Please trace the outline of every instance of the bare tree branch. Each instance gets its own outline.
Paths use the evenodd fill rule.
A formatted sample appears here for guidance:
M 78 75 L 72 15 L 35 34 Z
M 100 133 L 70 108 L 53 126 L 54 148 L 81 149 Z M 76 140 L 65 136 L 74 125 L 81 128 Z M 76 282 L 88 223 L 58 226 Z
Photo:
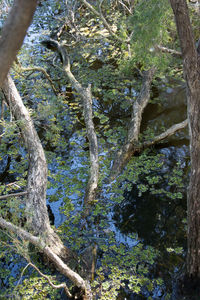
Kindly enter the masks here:
M 29 224 L 33 226 L 34 230 L 40 232 L 41 229 L 44 233 L 50 229 L 50 225 L 46 205 L 46 195 L 47 173 L 47 167 L 46 160 L 43 148 L 36 131 L 28 111 L 24 105 L 21 98 L 11 77 L 9 75 L 4 82 L 3 89 L 7 102 L 13 115 L 17 121 L 22 133 L 29 156 L 28 186 L 27 187 L 28 195 L 26 203 L 27 219 L 29 220 Z
M 178 131 L 185 128 L 188 124 L 188 119 L 187 119 L 182 122 L 174 125 L 172 126 L 164 132 L 163 133 L 159 135 L 154 137 L 151 141 L 146 141 L 142 144 L 141 148 L 146 148 L 155 144 L 158 143 L 164 139 L 165 139 L 173 135 Z
M 81 287 L 85 292 L 86 288 L 86 284 L 82 277 L 68 267 L 51 249 L 51 248 L 44 243 L 43 239 L 39 237 L 37 237 L 33 235 L 21 228 L 7 221 L 1 217 L 0 218 L 0 227 L 14 233 L 20 238 L 22 239 L 30 242 L 37 247 L 45 254 L 46 254 L 50 261 L 52 261 L 62 274 L 64 275 L 72 281 L 75 285 Z
M 22 44 L 28 28 L 32 20 L 37 4 L 37 0 L 15 0 L 12 8 L 9 14 L 6 22 L 2 30 L 2 34 L 0 40 L 0 64 L 1 68 L 0 77 L 0 85 L 1 87 L 6 77 L 11 66 L 14 61 L 19 50 Z
M 86 189 L 84 200 L 84 204 L 85 206 L 92 203 L 94 200 L 96 192 L 98 186 L 99 170 L 98 147 L 97 137 L 96 134 L 93 121 L 92 101 L 91 86 L 89 84 L 87 88 L 82 87 L 82 86 L 76 79 L 70 70 L 69 59 L 67 63 L 63 65 L 65 71 L 72 85 L 80 95 L 83 103 L 83 110 L 84 118 L 86 126 L 88 140 L 89 140 L 90 162 L 90 174 Z
M 24 105 L 22 100 L 11 77 L 10 76 L 4 81 L 3 90 L 7 102 L 21 130 L 29 156 L 29 166 L 27 184 L 28 195 L 25 199 L 26 209 L 26 217 L 29 227 L 37 234 L 44 234 L 49 246 L 55 254 L 60 256 L 64 261 L 68 261 L 71 259 L 77 259 L 74 253 L 64 245 L 60 238 L 52 228 L 51 229 L 46 203 L 46 195 L 47 173 L 47 166 L 44 151 L 28 111 Z
M 102 13 L 97 11 L 90 3 L 85 0 L 81 0 L 82 3 L 88 8 L 97 16 L 102 20 L 104 25 L 107 29 L 110 34 L 118 41 L 121 43 L 125 41 L 122 39 L 113 31 L 111 26 L 110 26 L 105 18 Z M 128 40 L 129 42 L 129 39 Z
M 129 8 L 123 1 L 124 0 L 118 0 L 118 1 L 130 15 L 131 15 L 133 11 L 132 12 L 132 7 Z
M 75 77 L 71 71 L 69 57 L 66 50 L 64 46 L 60 45 L 57 41 L 51 40 L 50 39 L 51 49 L 58 52 L 62 58 L 63 68 L 70 82 L 80 96 L 82 100 L 83 108 L 83 113 L 86 127 L 87 135 L 89 141 L 90 163 L 90 173 L 89 178 L 86 189 L 84 200 L 84 205 L 86 206 L 92 203 L 95 197 L 98 184 L 99 174 L 99 166 L 98 149 L 98 145 L 97 138 L 94 126 L 93 120 L 92 101 L 91 86 L 89 85 L 85 89 L 81 84 Z M 42 43 L 48 46 L 48 40 Z
M 21 274 L 20 278 L 16 287 L 18 286 L 26 269 L 30 266 L 36 270 L 39 274 L 39 275 L 47 280 L 50 286 L 54 288 L 54 289 L 58 289 L 63 288 L 66 294 L 69 298 L 72 298 L 72 296 L 68 289 L 66 284 L 64 283 L 62 283 L 58 285 L 53 284 L 49 277 L 49 276 L 46 275 L 41 272 L 37 267 L 37 266 L 30 262 L 29 262 L 23 270 Z
M 114 180 L 118 174 L 119 174 L 130 159 L 135 151 L 135 147 L 138 142 L 139 135 L 142 118 L 142 114 L 150 98 L 150 86 L 155 72 L 155 68 L 153 68 L 149 70 L 144 72 L 143 76 L 144 76 L 141 90 L 137 98 L 133 103 L 132 114 L 130 122 L 126 141 L 125 142 L 121 149 L 117 152 L 111 171 L 111 180 Z
M 164 47 L 160 45 L 155 45 L 154 47 L 155 49 L 160 51 L 164 53 L 168 53 L 179 57 L 182 57 L 182 53 L 173 49 L 170 49 L 166 47 Z
M 33 67 L 26 67 L 28 68 L 23 67 L 19 64 L 17 64 L 17 72 L 19 68 L 19 71 L 26 72 L 42 72 L 46 78 L 49 82 L 51 86 L 53 91 L 54 91 L 55 95 L 57 95 L 58 91 L 56 89 L 52 80 L 50 76 L 44 68 L 35 66 Z
M 25 192 L 14 193 L 0 196 L 0 200 L 6 199 L 12 197 L 18 197 L 22 196 L 27 195 L 28 192 L 27 191 L 23 191 Z

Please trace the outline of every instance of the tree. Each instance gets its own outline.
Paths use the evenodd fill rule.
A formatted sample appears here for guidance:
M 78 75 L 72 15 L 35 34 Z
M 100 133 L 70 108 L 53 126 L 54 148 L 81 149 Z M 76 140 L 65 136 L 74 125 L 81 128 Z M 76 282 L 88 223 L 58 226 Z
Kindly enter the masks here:
M 49 259 L 55 263 L 62 273 L 66 275 L 86 292 L 86 286 L 84 280 L 77 274 L 70 269 L 63 261 L 67 262 L 72 253 L 65 247 L 56 233 L 50 226 L 46 203 L 47 166 L 44 151 L 34 127 L 33 123 L 27 110 L 23 104 L 22 100 L 10 76 L 5 79 L 9 69 L 23 41 L 27 29 L 29 25 L 35 9 L 37 1 L 15 1 L 12 9 L 9 15 L 8 20 L 3 29 L 0 46 L 0 61 L 2 62 L 1 85 L 7 104 L 20 127 L 29 156 L 29 168 L 27 184 L 27 190 L 26 213 L 28 228 L 33 231 L 35 235 L 42 237 L 43 243 L 36 236 L 32 236 L 8 222 L 0 217 L 0 226 L 14 232 L 30 242 L 36 241 L 35 245 L 45 252 Z M 85 297 L 91 297 L 86 295 Z M 16 32 L 14 33 L 15 28 Z
M 37 4 L 37 0 L 15 0 L 11 11 L 9 15 L 1 33 L 0 46 L 0 61 L 1 69 L 0 82 L 0 86 L 2 86 L 4 80 L 12 64 L 16 57 L 17 53 L 21 47 L 28 28 L 32 20 L 33 15 Z
M 200 113 L 200 58 L 199 53 L 196 48 L 189 15 L 187 4 L 185 0 L 170 0 L 171 5 L 174 13 L 179 38 L 182 52 L 185 81 L 187 85 L 187 94 L 188 116 L 190 139 L 190 146 L 191 168 L 190 182 L 188 194 L 188 230 L 187 235 L 188 241 L 187 264 L 187 275 L 191 281 L 200 280 L 200 213 L 199 215 L 200 207 L 199 195 L 200 185 L 200 145 L 199 141 L 200 131 L 199 119 Z
M 90 245 L 95 241 L 92 253 L 96 251 L 96 243 L 101 243 L 101 235 L 105 234 L 104 229 L 99 233 L 100 223 L 104 221 L 102 214 L 108 214 L 110 203 L 103 202 L 105 190 L 104 181 L 110 180 L 111 184 L 126 169 L 129 162 L 134 155 L 143 153 L 145 149 L 162 141 L 187 126 L 187 120 L 174 125 L 160 133 L 152 136 L 147 135 L 140 139 L 142 117 L 144 110 L 150 99 L 152 81 L 161 60 L 157 60 L 157 52 L 153 51 L 152 57 L 150 49 L 156 43 L 155 47 L 162 51 L 171 51 L 156 44 L 161 40 L 159 25 L 144 42 L 143 34 L 147 27 L 151 33 L 149 25 L 141 26 L 147 19 L 150 7 L 150 24 L 154 7 L 152 3 L 159 9 L 154 21 L 160 24 L 162 20 L 163 5 L 166 5 L 166 1 L 148 1 L 148 8 L 144 10 L 145 1 L 138 1 L 138 6 L 134 7 L 134 2 L 112 1 L 105 8 L 102 2 L 91 6 L 87 1 L 82 0 L 80 5 L 74 0 L 74 6 L 67 10 L 68 15 L 61 27 L 54 34 L 56 40 L 43 41 L 43 45 L 51 45 L 50 49 L 59 53 L 65 76 L 57 81 L 57 77 L 62 75 L 58 60 L 53 59 L 53 69 L 45 60 L 45 67 L 51 75 L 51 77 L 43 67 L 22 68 L 19 64 L 17 72 L 42 72 L 50 84 L 58 106 L 62 100 L 65 116 L 62 121 L 55 117 L 56 112 L 51 113 L 59 126 L 66 128 L 66 116 L 67 112 L 71 107 L 74 114 L 86 130 L 84 137 L 89 146 L 88 172 L 89 176 L 84 175 L 84 180 L 88 182 L 84 190 L 83 205 L 78 213 L 74 216 L 70 210 L 72 203 L 66 207 L 65 212 L 68 217 L 63 230 L 63 237 L 69 240 L 72 235 L 66 233 L 76 229 L 75 240 L 72 239 L 71 244 L 78 242 L 76 247 L 81 248 L 79 242 L 81 236 L 85 235 L 81 245 L 91 236 Z M 79 261 L 80 257 L 65 246 L 56 232 L 51 228 L 47 212 L 46 201 L 47 165 L 43 147 L 34 127 L 32 118 L 25 107 L 12 79 L 8 77 L 4 82 L 3 89 L 7 104 L 19 127 L 28 153 L 29 166 L 27 182 L 27 195 L 25 199 L 25 212 L 28 227 L 20 228 L 0 217 L 0 226 L 18 235 L 38 247 L 57 267 L 60 271 L 84 291 L 89 289 L 86 285 L 86 281 L 78 274 L 70 269 L 66 263 L 70 260 Z M 111 127 L 109 117 L 105 110 L 112 110 L 115 114 L 118 109 L 131 116 L 127 128 L 128 133 L 119 126 L 116 131 Z M 116 263 L 115 267 L 121 275 L 118 281 L 110 267 L 112 278 L 111 287 L 115 294 L 122 284 L 124 273 L 129 262 L 129 252 L 121 245 L 119 259 L 124 258 L 123 271 Z M 132 290 L 138 293 L 140 290 L 135 283 L 135 279 L 141 287 L 144 275 L 139 273 L 138 277 L 130 271 L 126 273 L 125 279 L 130 278 Z M 106 150 L 108 162 L 114 164 L 110 171 L 104 159 L 99 177 L 99 162 L 98 145 L 102 152 Z M 137 10 L 136 19 L 142 16 L 141 12 L 145 12 L 143 19 L 139 19 L 135 31 L 134 37 L 138 42 L 132 41 L 133 35 L 132 27 L 135 21 L 131 19 L 135 8 Z M 63 193 L 72 188 L 73 182 L 70 177 L 63 182 Z M 141 246 L 131 252 L 132 262 L 136 269 L 134 255 L 140 257 Z M 104 290 L 106 296 L 110 291 L 106 285 L 111 283 L 105 281 Z M 145 249 L 145 260 L 148 260 L 151 250 Z M 59 157 L 64 154 L 60 152 L 58 161 L 60 165 L 67 164 Z M 128 56 L 128 70 L 122 69 Z M 104 263 L 106 267 L 110 258 L 106 255 Z M 124 87 L 128 89 L 130 95 L 126 98 Z M 67 92 L 69 89 L 74 99 L 69 99 Z M 99 271 L 100 279 L 106 277 L 103 272 Z M 67 86 L 66 93 L 62 91 L 61 85 Z M 124 125 L 120 114 L 118 114 L 119 121 Z M 95 107 L 93 102 L 94 97 L 98 103 Z M 115 141 L 107 142 L 106 136 Z M 59 7 L 59 1 L 51 1 Z M 85 6 L 90 10 L 85 15 Z M 106 18 L 104 16 L 106 11 L 110 12 Z M 82 152 L 87 158 L 87 150 Z M 24 86 L 28 86 L 28 77 Z M 75 173 L 81 176 L 81 170 Z M 44 105 L 44 110 L 47 109 L 46 101 Z M 84 112 L 82 117 L 80 106 Z M 136 90 L 136 96 L 131 90 Z M 98 287 L 101 291 L 101 281 Z M 73 9 L 77 7 L 77 14 Z M 113 19 L 115 26 L 111 26 Z M 111 246 L 111 259 L 113 249 Z M 56 151 L 61 146 L 57 145 Z M 145 47 L 141 47 L 145 41 Z M 88 206 L 89 210 L 83 210 Z M 67 221 L 71 227 L 67 227 Z M 114 247 L 116 254 L 118 249 Z M 72 5 L 73 1 L 67 4 Z M 143 48 L 147 50 L 147 55 Z M 180 52 L 175 54 L 180 56 Z M 34 83 L 38 90 L 38 85 Z M 114 147 L 110 148 L 113 143 Z

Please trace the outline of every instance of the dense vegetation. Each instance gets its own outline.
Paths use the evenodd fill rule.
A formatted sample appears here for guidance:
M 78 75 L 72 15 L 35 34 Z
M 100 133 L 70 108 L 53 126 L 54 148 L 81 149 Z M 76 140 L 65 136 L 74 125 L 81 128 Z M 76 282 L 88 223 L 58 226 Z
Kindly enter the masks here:
M 168 0 L 106 1 L 87 2 L 73 0 L 69 1 L 43 0 L 39 4 L 24 44 L 11 71 L 12 77 L 23 101 L 32 119 L 45 152 L 48 164 L 48 179 L 47 200 L 49 216 L 55 231 L 76 256 L 70 263 L 70 267 L 90 282 L 93 299 L 123 299 L 136 295 L 142 299 L 156 299 L 160 296 L 170 299 L 172 292 L 172 282 L 184 264 L 186 245 L 186 185 L 189 169 L 188 138 L 186 116 L 186 105 L 183 100 L 176 105 L 167 103 L 167 91 L 183 90 L 184 86 L 181 54 L 172 11 Z M 12 232 L 0 230 L 0 298 L 33 299 L 64 299 L 64 291 L 53 287 L 40 272 L 45 273 L 54 285 L 66 280 L 34 246 Z M 15 119 L 2 91 L 1 96 L 1 115 L 0 134 L 1 196 L 26 191 L 29 163 L 29 154 L 25 146 L 22 132 L 23 122 Z M 90 198 L 88 179 L 92 177 L 93 156 L 88 123 L 88 117 L 80 91 L 84 92 L 89 85 L 91 92 L 94 131 L 98 142 L 97 184 Z M 1 199 L 0 204 L 0 215 L 16 225 L 26 229 L 25 199 L 27 195 L 20 195 Z M 193 29 L 197 41 L 199 33 L 199 13 L 194 6 L 189 5 Z M 1 23 L 3 23 L 12 1 L 2 1 L 0 8 L 2 12 Z M 147 202 L 146 219 L 151 215 L 148 223 L 139 215 Z M 143 225 L 150 228 L 147 239 L 141 232 Z M 128 212 L 133 208 L 133 215 Z M 71 79 L 72 73 L 76 81 Z

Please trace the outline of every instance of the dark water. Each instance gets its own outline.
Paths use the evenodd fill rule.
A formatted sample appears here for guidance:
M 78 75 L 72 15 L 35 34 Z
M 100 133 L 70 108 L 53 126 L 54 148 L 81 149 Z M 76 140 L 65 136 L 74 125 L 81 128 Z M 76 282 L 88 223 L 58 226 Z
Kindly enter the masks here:
M 184 265 L 186 252 L 186 221 L 187 199 L 187 190 L 189 174 L 189 147 L 188 130 L 186 129 L 151 149 L 153 155 L 159 153 L 163 155 L 163 166 L 158 170 L 153 172 L 152 176 L 158 175 L 162 178 L 156 186 L 157 189 L 165 189 L 166 193 L 152 194 L 150 188 L 141 195 L 137 184 L 133 184 L 130 191 L 124 191 L 125 197 L 124 201 L 114 207 L 114 215 L 113 220 L 118 230 L 126 235 L 133 232 L 137 232 L 139 239 L 146 245 L 150 245 L 159 250 L 160 254 L 154 266 L 153 277 L 160 277 L 164 280 L 165 284 L 164 288 L 158 290 L 153 299 L 165 299 L 165 295 L 172 292 L 174 278 Z M 183 121 L 186 117 L 186 102 L 185 89 L 184 85 L 179 85 L 174 87 L 162 92 L 158 96 L 163 99 L 162 106 L 155 104 L 149 104 L 144 113 L 142 128 L 144 132 L 149 127 L 153 127 L 159 134 L 162 127 L 168 128 L 174 124 Z M 181 178 L 182 184 L 178 185 L 168 185 L 170 179 L 174 174 L 174 167 L 178 164 L 178 168 L 181 173 Z M 141 183 L 148 184 L 144 174 L 140 179 Z M 182 251 L 178 253 L 173 249 L 178 249 L 182 246 Z M 179 196 L 173 198 L 173 195 L 178 193 Z M 132 299 L 132 297 L 126 295 L 127 299 Z M 144 299 L 142 297 L 137 299 Z
M 113 208 L 112 220 L 116 233 L 121 241 L 130 243 L 126 237 L 129 233 L 136 233 L 141 241 L 146 245 L 150 245 L 159 250 L 161 254 L 156 263 L 153 271 L 153 276 L 158 276 L 164 279 L 166 285 L 165 290 L 171 292 L 172 288 L 171 283 L 172 276 L 183 265 L 186 246 L 186 197 L 189 167 L 188 138 L 187 129 L 178 133 L 174 136 L 152 149 L 152 155 L 159 153 L 163 155 L 163 164 L 161 169 L 157 170 L 157 175 L 162 176 L 163 180 L 157 185 L 157 189 L 165 187 L 168 185 L 168 181 L 174 167 L 178 163 L 183 175 L 184 186 L 177 189 L 183 196 L 177 199 L 172 199 L 164 194 L 152 194 L 149 190 L 140 195 L 137 185 L 133 184 L 131 191 L 124 191 L 125 199 L 120 205 L 115 205 Z M 186 118 L 186 108 L 185 89 L 183 85 L 174 83 L 175 87 L 164 91 L 159 91 L 159 98 L 163 99 L 162 105 L 153 103 L 148 105 L 143 116 L 142 131 L 144 132 L 150 127 L 154 129 L 158 135 L 161 131 L 160 128 L 168 128 L 174 124 L 180 122 Z M 62 203 L 62 198 L 58 201 L 49 203 L 52 212 L 54 216 L 56 228 L 63 223 L 65 216 L 61 214 L 59 208 Z M 6 263 L 6 268 L 12 270 L 12 275 L 20 270 L 21 264 Z M 173 248 L 183 247 L 182 253 L 177 255 L 173 250 L 170 254 L 166 249 Z M 122 293 L 121 299 L 140 299 L 139 296 L 126 295 Z M 178 191 L 174 186 L 169 186 L 167 191 L 172 194 Z M 1 172 L 6 169 L 7 163 L 6 158 L 1 165 Z M 1 283 L 1 288 L 7 287 L 7 277 Z M 158 299 L 158 295 L 163 293 L 158 289 L 153 299 Z M 3 179 L 7 182 L 14 180 L 8 176 Z M 49 189 L 46 195 L 50 195 L 56 191 Z M 140 183 L 145 183 L 145 176 L 140 178 Z M 56 168 L 53 164 L 50 168 Z M 72 168 L 79 162 L 74 161 L 75 165 Z
M 166 187 L 170 176 L 174 167 L 178 162 L 183 174 L 184 187 L 176 189 L 174 186 L 168 187 L 168 193 L 181 192 L 182 198 L 171 199 L 164 194 L 154 195 L 148 190 L 140 196 L 137 185 L 133 183 L 131 191 L 124 190 L 125 200 L 119 205 L 114 205 L 111 219 L 112 223 L 110 227 L 114 226 L 116 233 L 123 242 L 132 243 L 126 236 L 131 233 L 136 233 L 142 242 L 146 245 L 150 245 L 158 249 L 161 253 L 152 272 L 154 277 L 158 276 L 164 279 L 166 285 L 163 290 L 171 292 L 172 286 L 171 281 L 173 276 L 184 263 L 184 259 L 186 246 L 186 199 L 189 171 L 188 132 L 186 128 L 169 139 L 156 146 L 152 150 L 152 155 L 159 153 L 163 155 L 163 164 L 161 169 L 157 171 L 157 175 L 162 176 L 163 180 L 157 185 L 157 189 Z M 153 89 L 153 95 L 154 101 L 148 105 L 144 112 L 142 126 L 142 133 L 151 128 L 157 135 L 174 124 L 183 121 L 186 117 L 186 105 L 185 86 L 181 83 L 166 79 L 166 83 L 159 88 Z M 54 223 L 57 228 L 64 222 L 65 216 L 61 213 L 59 209 L 62 204 L 62 198 L 58 201 L 49 203 L 55 219 Z M 12 271 L 12 276 L 17 277 L 20 272 L 19 270 L 24 264 L 16 263 L 11 259 L 9 263 L 3 260 L 1 266 Z M 10 183 L 15 179 L 4 172 L 8 164 L 8 157 L 5 158 L 0 165 L 0 172 L 4 177 L 2 182 Z M 122 292 L 121 299 L 146 299 L 139 296 L 133 296 Z M 0 281 L 0 287 L 2 290 L 9 286 L 9 276 Z M 165 250 L 168 248 L 177 248 L 183 246 L 183 251 L 181 255 Z M 26 42 L 32 44 L 32 40 L 39 35 L 34 33 L 34 28 L 31 28 L 31 33 Z M 160 290 L 155 291 L 153 299 L 164 299 L 164 294 Z M 57 191 L 51 188 L 47 192 L 48 197 Z M 74 157 L 74 164 L 71 168 L 76 168 L 79 163 Z M 145 183 L 145 177 L 140 178 L 140 183 Z M 156 96 L 161 100 L 161 104 L 156 102 Z M 51 163 L 50 168 L 55 168 L 55 165 Z M 48 14 L 44 26 L 48 23 Z M 115 120 L 116 116 L 110 116 Z M 69 176 L 69 172 L 63 175 Z

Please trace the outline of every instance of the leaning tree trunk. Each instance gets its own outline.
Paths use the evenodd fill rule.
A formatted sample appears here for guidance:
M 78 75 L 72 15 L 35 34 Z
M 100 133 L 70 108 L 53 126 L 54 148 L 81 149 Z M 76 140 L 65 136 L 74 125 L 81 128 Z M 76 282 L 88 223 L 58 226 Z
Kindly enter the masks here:
M 184 74 L 187 86 L 188 119 L 189 124 L 190 144 L 191 169 L 190 182 L 188 194 L 188 228 L 187 237 L 188 241 L 187 264 L 187 274 L 191 279 L 198 278 L 200 279 L 200 58 L 196 49 L 191 27 L 188 8 L 185 0 L 170 0 L 175 17 L 179 37 L 184 61 L 183 65 L 184 67 Z
M 21 130 L 29 156 L 29 166 L 27 184 L 26 211 L 26 215 L 29 227 L 32 229 L 35 234 L 43 237 L 48 243 L 55 253 L 64 259 L 67 259 L 71 255 L 69 250 L 65 247 L 60 239 L 50 226 L 46 203 L 47 170 L 47 165 L 43 148 L 40 141 L 28 111 L 24 105 L 21 98 L 11 77 L 9 75 L 4 83 L 3 88 L 7 103 Z
M 74 260 L 78 261 L 77 256 L 68 249 L 62 242 L 59 237 L 51 227 L 50 224 L 46 204 L 47 167 L 44 151 L 28 111 L 24 105 L 20 96 L 11 77 L 9 75 L 5 81 L 3 86 L 3 90 L 7 103 L 9 106 L 11 111 L 17 122 L 23 136 L 29 157 L 29 164 L 27 188 L 26 207 L 26 215 L 28 222 L 29 228 L 34 232 L 34 236 L 26 231 L 8 222 L 4 219 L 0 217 L 0 226 L 19 235 L 21 238 L 29 241 L 38 247 L 43 253 L 47 255 L 48 259 L 53 262 L 61 273 L 66 276 L 78 286 L 80 287 L 84 295 L 84 299 L 91 299 L 90 288 L 79 274 L 70 269 L 65 263 Z

